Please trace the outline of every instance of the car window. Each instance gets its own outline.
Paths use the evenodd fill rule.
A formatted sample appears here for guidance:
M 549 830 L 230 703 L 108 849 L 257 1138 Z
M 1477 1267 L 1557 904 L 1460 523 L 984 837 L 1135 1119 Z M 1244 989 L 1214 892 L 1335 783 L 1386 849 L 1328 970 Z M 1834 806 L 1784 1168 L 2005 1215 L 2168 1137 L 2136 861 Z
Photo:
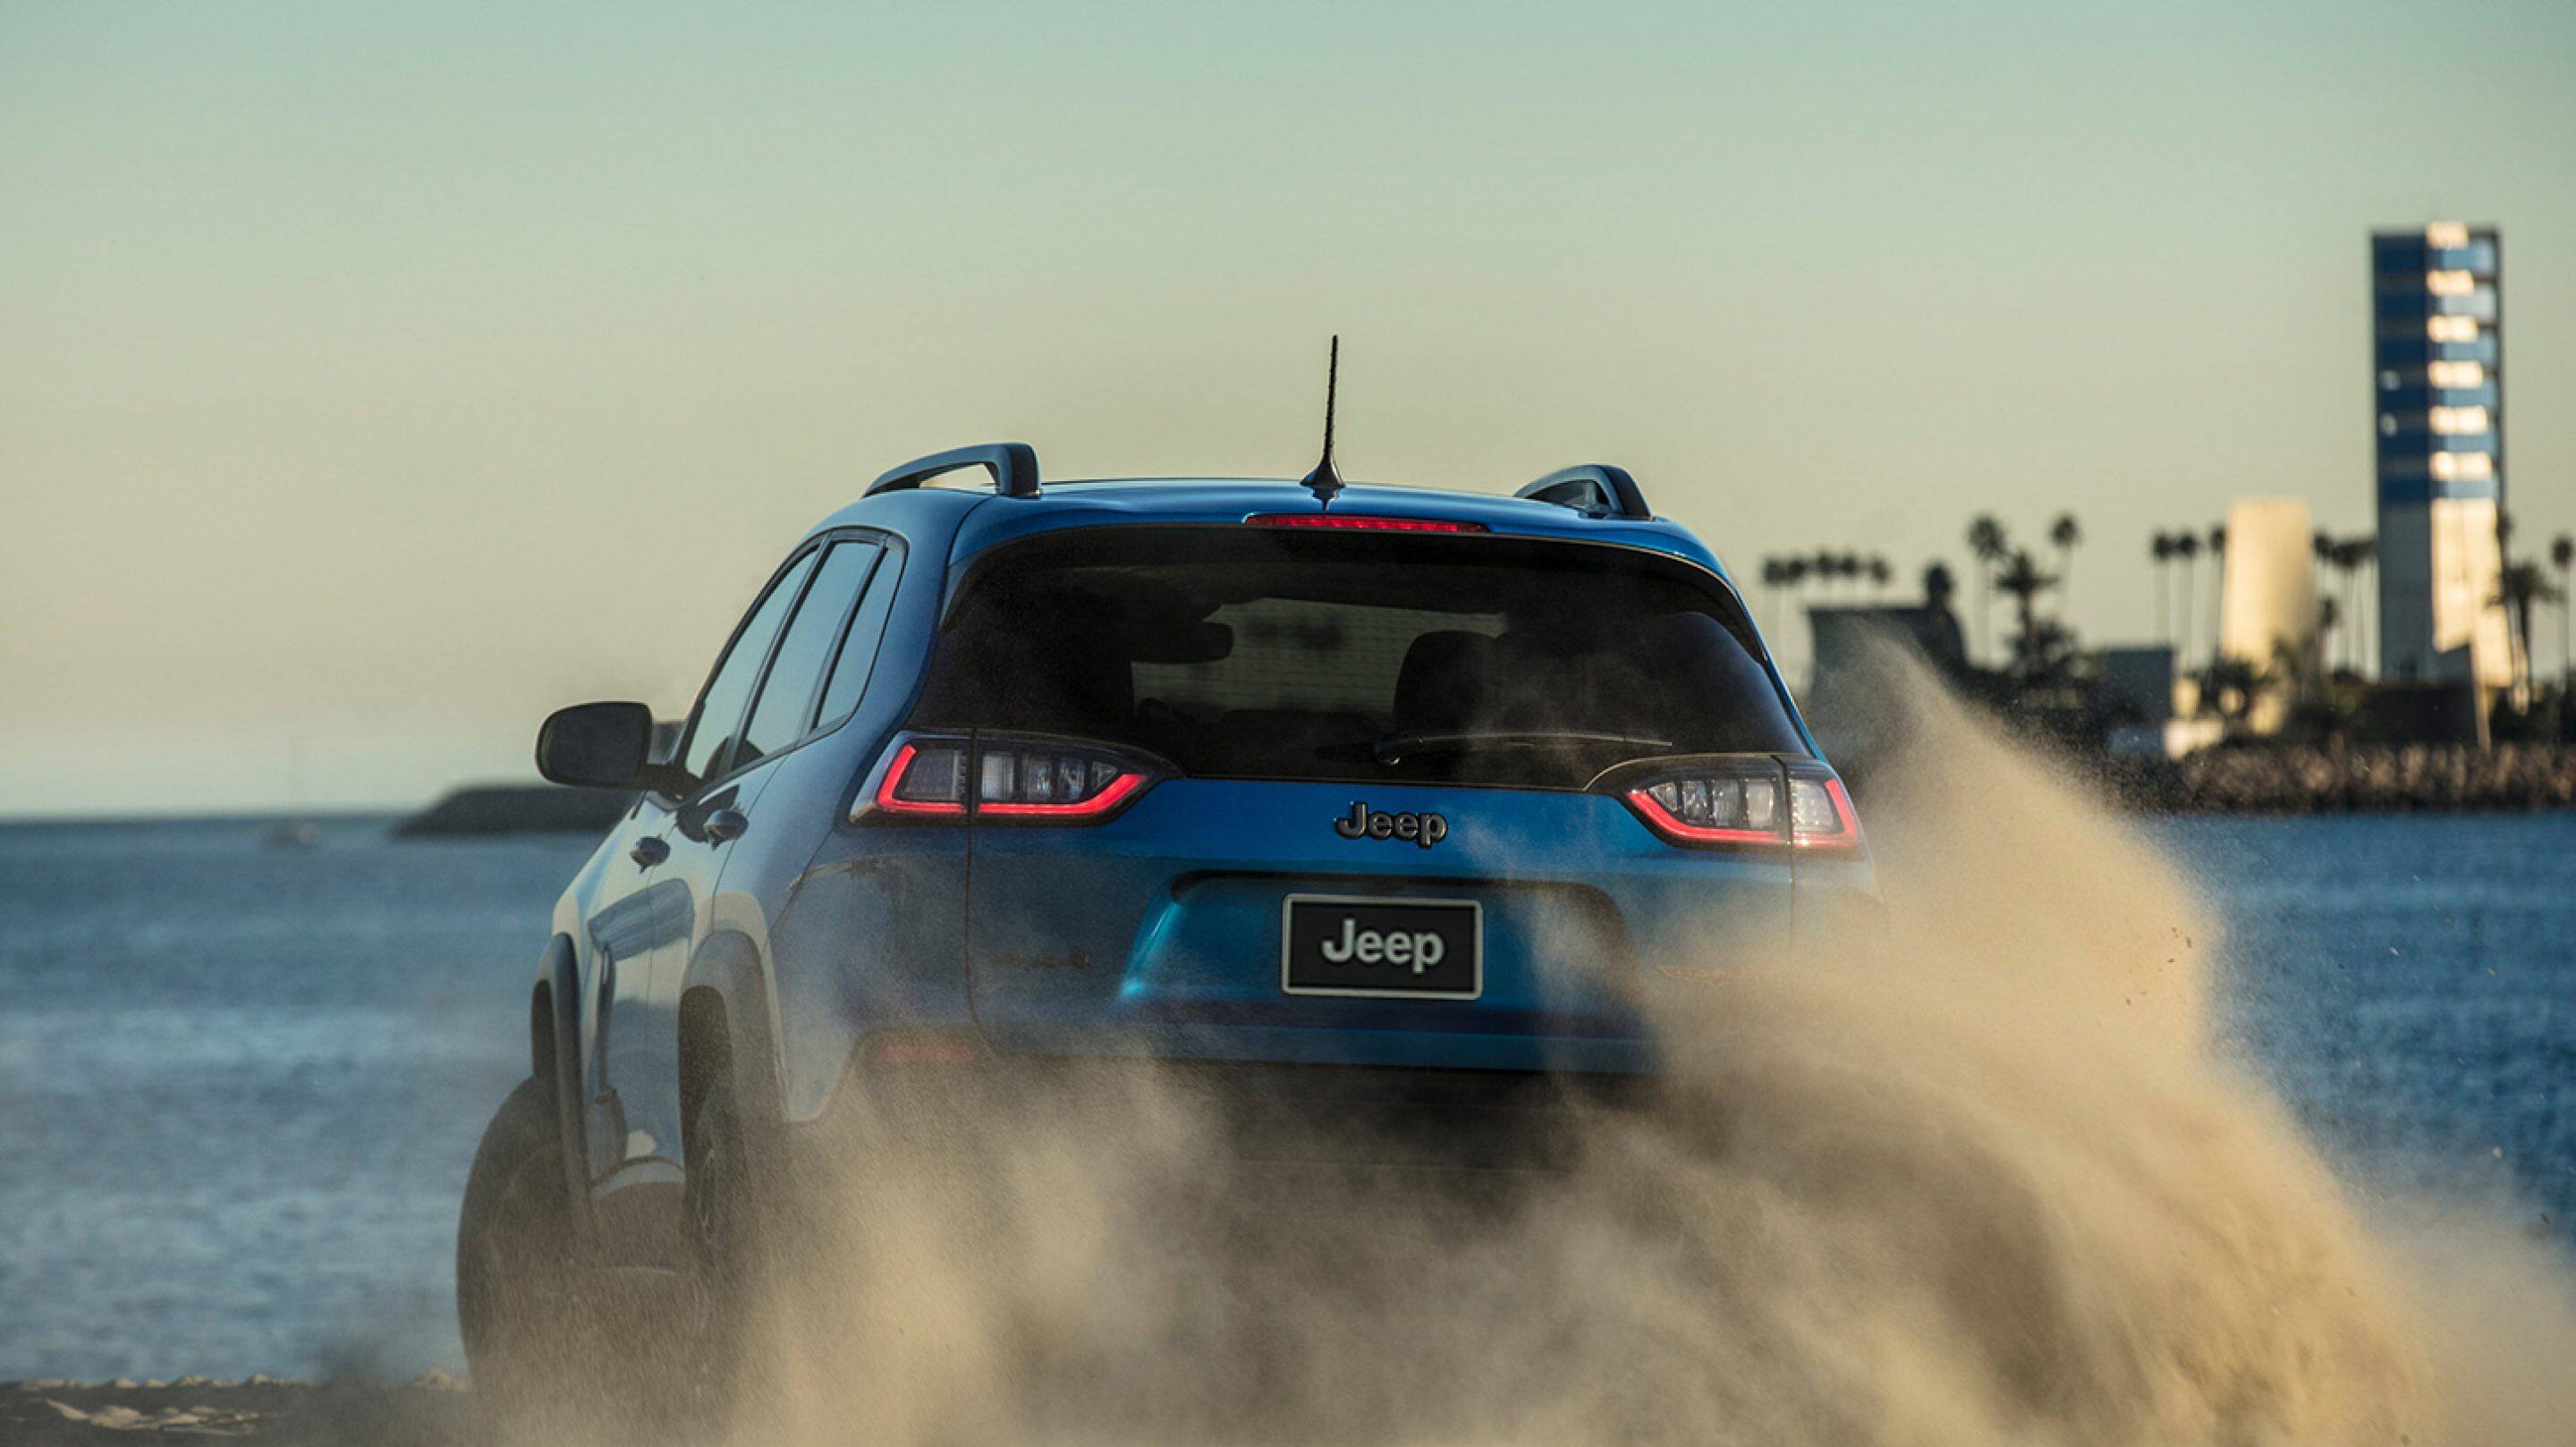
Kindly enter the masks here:
M 729 768 L 738 768 L 796 742 L 803 735 L 821 675 L 880 550 L 873 542 L 842 542 L 829 549 L 783 635 Z
M 868 682 L 902 570 L 902 549 L 889 546 L 869 583 L 859 610 L 850 625 L 833 667 L 820 710 L 821 728 L 834 728 L 853 714 Z
M 709 778 L 732 741 L 761 668 L 787 614 L 818 556 L 809 551 L 779 578 L 755 606 L 707 686 L 692 719 L 683 748 L 682 764 L 694 778 Z
M 1011 543 L 977 562 L 944 627 L 915 725 L 1028 730 L 1138 746 L 1201 776 L 1313 780 L 1454 782 L 1579 789 L 1602 769 L 1630 759 L 1675 754 L 1807 751 L 1735 598 L 1697 568 L 1629 550 L 1562 541 L 1134 526 Z

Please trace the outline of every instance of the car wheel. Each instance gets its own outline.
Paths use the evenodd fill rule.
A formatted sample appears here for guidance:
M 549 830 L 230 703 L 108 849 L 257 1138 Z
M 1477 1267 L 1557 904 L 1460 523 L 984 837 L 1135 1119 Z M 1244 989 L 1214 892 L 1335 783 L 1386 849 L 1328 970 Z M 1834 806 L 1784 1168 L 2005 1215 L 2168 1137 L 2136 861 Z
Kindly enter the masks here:
M 478 1402 L 497 1425 L 562 1430 L 591 1403 L 583 1397 L 593 1354 L 584 1344 L 589 1324 L 556 1110 L 547 1084 L 531 1077 L 513 1090 L 487 1126 L 470 1172 L 459 1222 L 456 1273 L 459 1326 Z
M 762 1274 L 760 1211 L 743 1122 L 731 1084 L 721 1079 L 704 1090 L 685 1127 L 684 1215 L 689 1233 L 686 1292 L 688 1366 L 679 1378 L 691 1392 L 690 1412 L 704 1426 L 722 1426 L 739 1395 L 748 1349 L 748 1323 Z

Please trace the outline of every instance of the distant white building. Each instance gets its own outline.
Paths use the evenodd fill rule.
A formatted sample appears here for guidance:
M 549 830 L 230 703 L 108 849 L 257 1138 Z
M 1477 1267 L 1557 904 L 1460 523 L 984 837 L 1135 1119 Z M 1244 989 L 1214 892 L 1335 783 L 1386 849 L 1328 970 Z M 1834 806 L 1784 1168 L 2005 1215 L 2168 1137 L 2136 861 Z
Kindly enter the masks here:
M 2275 733 L 2287 719 L 2292 699 L 2288 679 L 2279 677 L 2277 665 L 2286 664 L 2304 671 L 2315 667 L 2320 633 L 2310 512 L 2305 502 L 2296 498 L 2258 498 L 2235 500 L 2228 511 L 2222 576 L 2220 656 L 2249 664 L 2259 673 L 2274 674 L 2272 683 L 2258 690 L 2246 714 L 2247 725 L 2256 733 Z
M 2311 518 L 2306 502 L 2297 498 L 2236 499 L 2228 509 L 2222 579 L 2221 655 L 2266 668 L 2279 648 L 2313 649 L 2319 624 Z

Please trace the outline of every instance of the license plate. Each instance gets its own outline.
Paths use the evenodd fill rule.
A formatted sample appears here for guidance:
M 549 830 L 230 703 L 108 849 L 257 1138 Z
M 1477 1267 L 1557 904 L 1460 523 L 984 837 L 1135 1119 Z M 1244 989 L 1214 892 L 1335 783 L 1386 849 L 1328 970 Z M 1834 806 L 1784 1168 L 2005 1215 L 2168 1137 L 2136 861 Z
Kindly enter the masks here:
M 1288 994 L 1473 1000 L 1481 994 L 1482 907 L 1474 901 L 1421 901 L 1349 896 L 1289 895 L 1283 905 L 1282 986 Z

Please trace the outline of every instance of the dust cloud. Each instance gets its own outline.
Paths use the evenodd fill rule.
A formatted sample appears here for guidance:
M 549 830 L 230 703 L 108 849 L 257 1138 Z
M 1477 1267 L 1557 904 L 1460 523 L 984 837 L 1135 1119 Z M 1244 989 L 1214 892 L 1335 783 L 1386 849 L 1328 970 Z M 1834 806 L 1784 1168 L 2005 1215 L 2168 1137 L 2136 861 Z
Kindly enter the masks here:
M 1131 1074 L 1003 1098 L 938 1084 L 862 1123 L 754 1313 L 734 1441 L 808 1445 L 1045 1442 L 1548 1444 L 2498 1444 L 2564 1441 L 2576 1414 L 2576 1316 L 2563 1263 L 2543 1246 L 2460 1219 L 2398 1230 L 2366 1218 L 2267 1091 L 2212 1052 L 2209 997 L 2220 931 L 2175 869 L 2081 790 L 1917 677 L 1900 691 L 1912 717 L 1866 804 L 1890 914 L 1886 931 L 1775 959 L 1714 958 L 1674 942 L 1638 989 L 1674 1067 L 1648 1098 L 1563 1105 L 1563 1170 L 1521 1173 L 1271 1170 L 1237 1160 L 1243 1123 L 1176 1078 Z

